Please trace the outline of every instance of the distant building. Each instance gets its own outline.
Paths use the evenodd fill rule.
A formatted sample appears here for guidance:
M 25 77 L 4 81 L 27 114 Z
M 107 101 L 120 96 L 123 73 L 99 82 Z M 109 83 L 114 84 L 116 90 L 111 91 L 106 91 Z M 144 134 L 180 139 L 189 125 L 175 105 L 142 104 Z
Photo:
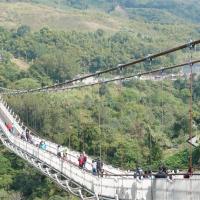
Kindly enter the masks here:
M 76 84 L 81 82 L 85 84 L 92 84 L 98 82 L 98 78 L 97 80 L 96 77 L 89 77 L 87 78 L 86 78 L 81 81 L 75 81 L 77 82 L 73 84 L 77 85 Z M 76 78 L 73 79 L 76 79 L 90 75 L 91 74 L 87 74 L 81 75 L 80 74 L 74 77 Z

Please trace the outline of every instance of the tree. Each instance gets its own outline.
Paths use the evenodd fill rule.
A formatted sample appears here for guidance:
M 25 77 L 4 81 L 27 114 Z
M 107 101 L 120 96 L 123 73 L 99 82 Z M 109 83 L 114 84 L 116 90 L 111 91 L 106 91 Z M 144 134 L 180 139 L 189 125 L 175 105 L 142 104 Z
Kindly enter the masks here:
M 5 188 L 11 184 L 12 182 L 12 173 L 11 175 L 12 170 L 10 161 L 1 155 L 0 156 L 0 177 L 1 175 L 0 182 L 0 188 Z
M 19 89 L 30 89 L 39 88 L 41 86 L 38 82 L 38 81 L 31 78 L 24 78 L 19 80 L 15 82 L 14 82 L 12 86 L 14 87 L 12 88 Z
M 24 25 L 20 26 L 17 30 L 16 34 L 18 35 L 16 36 L 23 37 L 28 34 L 29 34 L 31 29 L 30 28 L 30 27 L 26 25 Z

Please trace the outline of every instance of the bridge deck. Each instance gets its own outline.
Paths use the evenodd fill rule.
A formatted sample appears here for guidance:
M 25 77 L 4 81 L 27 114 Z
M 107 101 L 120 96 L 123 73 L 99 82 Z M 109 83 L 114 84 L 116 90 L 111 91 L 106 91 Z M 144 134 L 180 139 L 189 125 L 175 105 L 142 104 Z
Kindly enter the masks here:
M 0 138 L 3 144 L 12 151 L 27 161 L 47 176 L 48 176 L 64 189 L 78 196 L 82 199 L 117 199 L 126 200 L 137 199 L 152 200 L 150 199 L 177 200 L 181 199 L 188 200 L 200 200 L 200 178 L 197 176 L 193 176 L 189 179 L 184 179 L 180 176 L 174 177 L 174 180 L 162 179 L 149 179 L 137 180 L 130 176 L 123 176 L 119 175 L 126 173 L 107 165 L 104 168 L 108 174 L 115 174 L 115 176 L 108 176 L 100 177 L 92 175 L 91 170 L 91 158 L 89 158 L 86 167 L 87 170 L 80 169 L 77 165 L 77 160 L 78 152 L 69 150 L 68 155 L 68 160 L 65 161 L 57 156 L 57 144 L 51 142 L 45 139 L 45 141 L 48 147 L 48 151 L 43 150 L 34 145 L 22 140 L 14 134 L 10 133 L 5 125 L 5 122 L 12 122 L 17 133 L 22 133 L 23 130 L 20 123 L 14 118 L 12 113 L 4 101 L 0 101 L 0 127 L 2 131 Z M 38 143 L 43 139 L 33 136 L 33 140 Z

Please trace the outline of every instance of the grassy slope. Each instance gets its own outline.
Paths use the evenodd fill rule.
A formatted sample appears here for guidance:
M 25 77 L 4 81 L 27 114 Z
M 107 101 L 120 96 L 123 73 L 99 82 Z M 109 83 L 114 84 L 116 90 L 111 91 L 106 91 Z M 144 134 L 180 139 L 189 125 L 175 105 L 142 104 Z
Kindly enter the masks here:
M 199 24 L 200 15 L 199 17 L 200 2 L 197 0 L 189 0 L 191 1 L 183 0 L 166 0 L 168 1 L 160 0 L 117 0 L 113 1 L 101 0 L 86 0 L 82 1 L 80 0 L 69 2 L 71 1 L 61 0 L 56 1 L 48 0 L 9 0 L 13 5 L 13 2 L 26 2 L 33 3 L 37 5 L 41 4 L 50 6 L 56 8 L 60 8 L 64 10 L 68 10 L 70 6 L 71 7 L 77 8 L 81 10 L 90 9 L 96 9 L 107 12 L 112 12 L 116 6 L 119 6 L 125 10 L 130 18 L 139 18 L 149 22 L 154 22 L 169 23 L 173 24 L 176 21 L 186 21 L 190 23 L 194 23 Z M 6 0 L 0 0 L 0 2 L 6 2 Z
M 29 25 L 33 30 L 37 30 L 45 26 L 47 26 L 53 29 L 69 31 L 69 30 L 86 31 L 94 31 L 98 29 L 102 29 L 110 33 L 119 31 L 123 31 L 128 32 L 136 36 L 141 33 L 141 39 L 145 40 L 149 38 L 153 39 L 155 41 L 152 43 L 157 43 L 158 47 L 162 49 L 165 48 L 176 45 L 178 43 L 186 42 L 190 37 L 196 39 L 199 35 L 193 31 L 199 29 L 198 25 L 183 23 L 170 24 L 148 23 L 138 19 L 134 19 L 130 20 L 123 16 L 117 15 L 119 16 L 112 16 L 96 10 L 91 10 L 83 11 L 75 9 L 70 8 L 66 10 L 61 10 L 43 5 L 38 4 L 24 3 L 0 3 L 0 25 L 9 28 L 15 28 L 23 24 Z M 165 44 L 163 47 L 163 43 Z
M 109 31 L 115 31 L 119 30 L 122 25 L 116 18 L 112 18 L 107 15 L 102 14 L 91 11 L 83 11 L 72 9 L 68 9 L 67 11 L 63 11 L 55 8 L 37 4 L 23 3 L 0 3 L 0 25 L 9 28 L 14 28 L 22 24 L 26 24 L 30 26 L 35 30 L 40 28 L 46 26 L 60 30 L 81 30 L 94 31 L 98 29 L 103 29 Z
M 112 16 L 100 11 L 94 10 L 81 10 L 69 8 L 65 10 L 59 10 L 59 9 L 39 4 L 23 3 L 0 3 L 0 25 L 9 28 L 15 28 L 20 25 L 25 24 L 30 26 L 33 30 L 37 30 L 42 27 L 47 26 L 54 29 L 61 30 L 69 30 L 90 31 L 94 31 L 98 29 L 102 29 L 109 32 L 122 30 L 135 32 L 140 33 L 148 34 L 150 37 L 155 36 L 154 24 L 150 23 L 146 23 L 142 21 L 140 17 L 133 17 L 133 20 L 130 20 L 116 12 Z M 177 23 L 175 25 L 171 24 L 167 25 L 156 25 L 158 27 L 162 27 L 164 36 L 166 34 L 164 29 L 168 29 L 172 34 L 174 30 L 183 33 L 183 35 L 188 35 L 188 30 L 199 27 L 196 25 L 190 25 L 180 21 L 172 16 L 169 20 Z M 136 16 L 138 12 L 133 14 Z M 186 30 L 183 32 L 183 27 Z M 170 30 L 172 26 L 174 29 Z
M 151 23 L 147 23 L 139 19 L 128 19 L 124 16 L 121 16 L 120 13 L 114 13 L 117 15 L 113 16 L 94 10 L 90 10 L 84 11 L 76 9 L 69 8 L 65 11 L 39 4 L 23 3 L 0 3 L 0 26 L 5 26 L 8 28 L 15 28 L 23 24 L 29 25 L 34 31 L 46 26 L 56 30 L 60 30 L 69 31 L 73 30 L 82 31 L 94 31 L 100 28 L 104 30 L 110 34 L 120 31 L 130 34 L 134 42 L 134 46 L 136 47 L 136 53 L 142 49 L 152 49 L 152 52 L 146 52 L 146 54 L 150 53 L 154 53 L 159 50 L 163 50 L 178 45 L 182 43 L 186 43 L 190 38 L 198 39 L 199 35 L 197 29 L 199 29 L 198 25 L 183 23 L 169 24 Z M 189 58 L 180 56 L 176 61 L 178 63 L 188 61 Z
M 17 66 L 20 70 L 28 70 L 28 69 L 30 66 L 27 62 L 22 59 L 17 58 L 13 58 L 12 57 L 11 62 Z

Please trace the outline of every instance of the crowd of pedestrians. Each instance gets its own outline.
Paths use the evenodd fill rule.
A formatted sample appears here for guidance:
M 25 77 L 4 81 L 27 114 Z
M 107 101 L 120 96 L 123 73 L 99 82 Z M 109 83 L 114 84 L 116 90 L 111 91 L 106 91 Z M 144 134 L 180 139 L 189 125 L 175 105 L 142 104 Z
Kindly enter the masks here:
M 156 178 L 166 178 L 170 180 L 172 180 L 174 175 L 178 175 L 180 174 L 181 176 L 179 169 L 172 170 L 168 169 L 167 168 L 165 165 L 161 165 L 158 170 L 158 171 L 153 173 L 150 169 L 143 171 L 141 167 L 136 167 L 136 169 L 134 171 L 134 178 L 138 179 L 139 180 L 146 178 L 154 179 L 154 178 L 158 179 Z M 189 167 L 187 172 L 182 173 L 184 178 L 190 178 L 193 173 L 190 167 Z
M 103 176 L 103 171 L 104 173 L 103 166 L 103 162 L 98 158 L 95 160 L 96 159 L 92 160 L 91 168 L 92 166 L 92 174 L 94 175 Z M 81 153 L 78 159 L 79 164 L 79 168 L 83 169 L 87 169 L 86 168 L 87 157 L 84 151 L 83 153 Z
M 48 149 L 47 148 L 47 146 L 44 141 L 42 141 L 39 143 L 37 143 L 37 142 L 33 140 L 30 130 L 25 128 L 24 126 L 23 129 L 21 133 L 18 132 L 20 131 L 17 131 L 14 125 L 14 123 L 9 123 L 11 122 L 7 123 L 5 121 L 5 125 L 10 133 L 11 133 L 15 136 L 19 137 L 20 139 L 36 146 L 44 150 Z
M 165 165 L 161 165 L 163 166 L 160 166 L 158 172 L 153 174 L 151 170 L 149 169 L 145 171 L 142 170 L 142 168 L 137 166 L 134 173 L 134 178 L 136 178 L 140 180 L 144 178 L 167 178 L 172 179 L 172 174 L 176 174 L 180 171 L 176 170 L 177 171 L 171 170 L 173 171 L 167 170 L 167 169 Z M 20 137 L 20 139 L 36 146 L 40 149 L 47 151 L 48 149 L 47 144 L 42 139 L 39 143 L 33 140 L 33 139 L 29 129 L 23 128 L 23 130 L 21 133 L 17 133 L 17 129 L 16 131 L 13 123 L 5 123 L 5 125 L 10 133 L 11 133 L 16 136 Z M 86 163 L 88 167 L 90 165 L 92 165 L 88 168 L 91 169 L 93 175 L 99 176 L 103 176 L 104 172 L 103 167 L 103 163 L 100 158 L 94 159 L 93 158 L 92 163 L 87 163 L 87 156 L 84 151 L 83 151 L 78 158 L 78 165 L 80 169 L 87 170 Z M 63 161 L 67 161 L 68 159 L 67 158 L 68 150 L 65 146 L 65 148 L 58 144 L 57 149 L 57 156 L 63 160 Z M 192 174 L 192 170 L 189 168 L 187 173 L 185 173 L 184 178 L 189 178 Z

